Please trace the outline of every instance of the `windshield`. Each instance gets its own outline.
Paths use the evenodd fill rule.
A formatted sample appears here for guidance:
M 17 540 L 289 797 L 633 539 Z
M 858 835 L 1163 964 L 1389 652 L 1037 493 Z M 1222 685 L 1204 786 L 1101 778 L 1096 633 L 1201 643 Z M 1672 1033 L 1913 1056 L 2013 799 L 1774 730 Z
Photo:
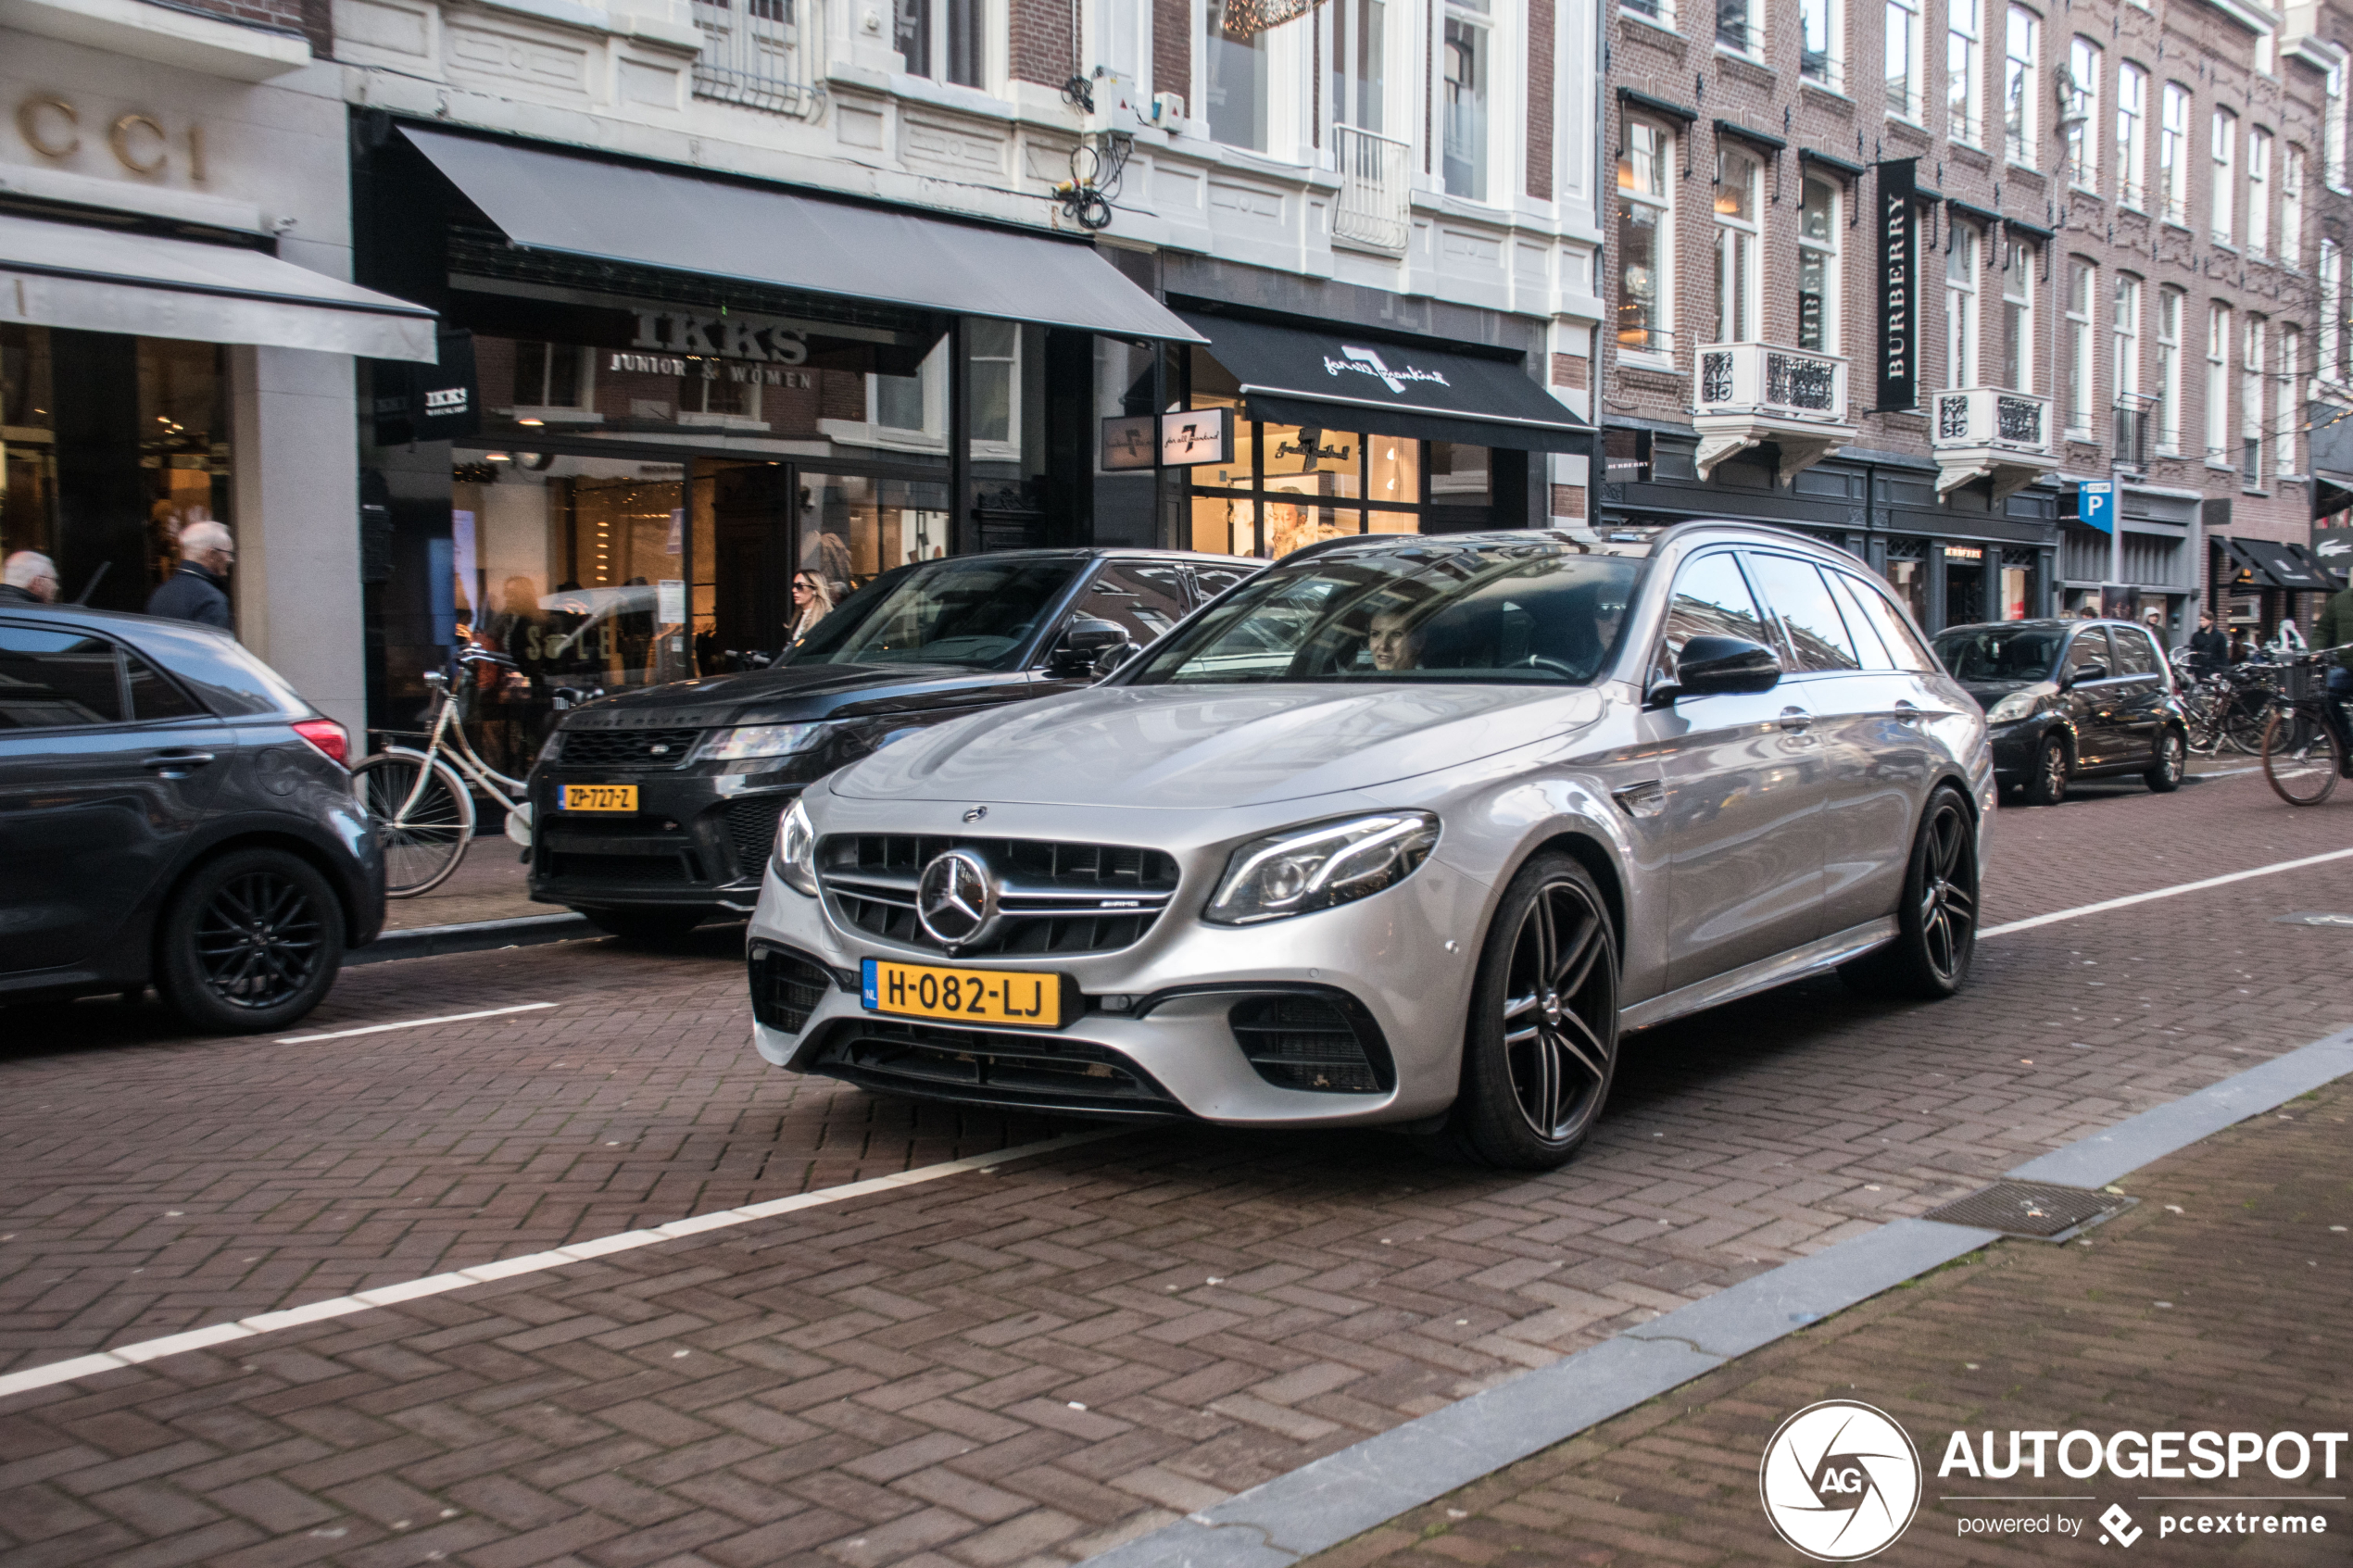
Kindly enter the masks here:
M 990 668 L 1011 661 L 1084 564 L 1076 559 L 991 559 L 982 557 L 928 563 L 883 576 L 849 596 L 780 662 L 792 665 L 924 663 Z
M 1277 565 L 1244 584 L 1138 660 L 1134 683 L 1490 682 L 1581 684 L 1593 681 L 1614 645 L 1642 562 L 1623 557 L 1587 555 L 1552 540 L 1465 546 L 1433 544 L 1322 553 L 1290 569 Z
M 1934 650 L 1954 678 L 1973 683 L 2036 682 L 2049 679 L 2066 638 L 2066 629 L 2045 626 L 1975 630 L 1946 633 L 1934 639 Z

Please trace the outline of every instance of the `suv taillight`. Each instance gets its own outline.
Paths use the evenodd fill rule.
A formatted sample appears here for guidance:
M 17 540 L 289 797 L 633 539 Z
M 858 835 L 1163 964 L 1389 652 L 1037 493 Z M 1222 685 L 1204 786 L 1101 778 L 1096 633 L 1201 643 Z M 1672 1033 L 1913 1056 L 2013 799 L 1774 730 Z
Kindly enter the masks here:
M 347 766 L 348 745 L 346 733 L 342 725 L 334 721 L 320 718 L 295 722 L 291 727 L 308 742 L 335 763 Z

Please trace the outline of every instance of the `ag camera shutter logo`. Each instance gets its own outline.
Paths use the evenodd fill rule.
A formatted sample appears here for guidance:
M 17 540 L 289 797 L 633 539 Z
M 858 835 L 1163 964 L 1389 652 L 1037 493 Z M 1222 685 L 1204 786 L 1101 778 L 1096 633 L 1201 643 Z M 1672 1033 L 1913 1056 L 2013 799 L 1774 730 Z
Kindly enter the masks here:
M 1830 1399 L 1806 1408 L 1785 1421 L 1767 1445 L 1760 1467 L 1760 1498 L 1775 1531 L 1793 1549 L 1817 1561 L 1843 1562 L 1869 1558 L 1899 1538 L 1915 1515 L 1921 1498 L 1923 1468 L 1915 1446 L 1904 1429 L 1884 1412 L 1860 1402 Z

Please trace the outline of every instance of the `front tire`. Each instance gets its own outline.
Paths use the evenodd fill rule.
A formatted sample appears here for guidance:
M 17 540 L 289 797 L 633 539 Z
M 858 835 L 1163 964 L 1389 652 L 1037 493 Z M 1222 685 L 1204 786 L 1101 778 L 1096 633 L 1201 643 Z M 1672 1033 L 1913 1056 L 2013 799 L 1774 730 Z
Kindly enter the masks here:
M 2298 807 L 2320 805 L 2331 797 L 2343 770 L 2344 756 L 2334 730 L 2288 708 L 2275 709 L 2261 744 L 2260 762 L 2268 782 L 2282 800 Z
M 199 866 L 172 897 L 158 924 L 155 984 L 163 999 L 195 1029 L 212 1034 L 252 1034 L 287 1027 L 315 1008 L 334 983 L 344 954 L 344 912 L 323 874 L 287 850 L 258 848 L 233 852 Z
M 1512 1170 L 1548 1171 L 1567 1162 L 1598 1121 L 1614 1078 L 1617 1057 L 1618 962 L 1616 935 L 1605 901 L 1590 872 L 1566 854 L 1547 853 L 1531 859 L 1507 886 L 1483 948 L 1466 1033 L 1461 1087 L 1442 1140 L 1447 1151 L 1482 1165 Z
M 2022 788 L 2022 797 L 2028 804 L 2042 806 L 2056 805 L 2064 799 L 2071 772 L 2071 759 L 2068 744 L 2063 735 L 2054 733 L 2045 736 L 2038 747 L 2034 766 Z
M 714 911 L 705 907 L 645 906 L 641 907 L 577 907 L 575 911 L 610 935 L 635 944 L 658 947 L 675 945 L 683 941 Z
M 2181 732 L 2167 727 L 2158 735 L 2154 766 L 2143 776 L 2146 785 L 2153 793 L 2171 793 L 2180 789 L 2185 772 L 2186 743 Z
M 1942 999 L 1957 993 L 1966 982 L 1973 961 L 1979 897 L 1976 825 L 1960 796 L 1948 787 L 1934 792 L 1916 837 L 1905 881 L 1895 941 L 1841 966 L 1840 975 L 1857 993 L 1883 999 Z

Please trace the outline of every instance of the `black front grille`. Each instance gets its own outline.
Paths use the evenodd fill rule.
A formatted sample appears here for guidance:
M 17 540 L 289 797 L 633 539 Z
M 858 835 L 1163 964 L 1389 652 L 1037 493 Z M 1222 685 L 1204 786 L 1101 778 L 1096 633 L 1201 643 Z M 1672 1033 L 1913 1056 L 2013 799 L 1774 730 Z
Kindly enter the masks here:
M 614 730 L 565 728 L 557 759 L 565 768 L 614 769 L 647 771 L 673 769 L 684 764 L 702 733 L 699 729 Z
M 960 947 L 959 954 L 1029 955 L 1107 951 L 1133 945 L 1151 928 L 1177 887 L 1178 867 L 1173 857 L 1162 851 L 1130 847 L 1026 840 L 867 834 L 825 839 L 818 856 L 821 879 L 844 920 L 862 931 L 896 942 L 941 950 L 916 918 L 916 891 L 924 866 L 951 848 L 970 849 L 983 856 L 999 880 L 1002 921 L 983 941 Z
M 1377 1024 L 1354 1001 L 1307 994 L 1277 994 L 1252 997 L 1235 1005 L 1228 1021 L 1245 1057 L 1265 1080 L 1281 1088 L 1336 1093 L 1383 1093 L 1394 1085 L 1393 1068 Z
M 760 879 L 774 847 L 782 813 L 792 797 L 779 795 L 764 795 L 730 801 L 725 813 L 727 831 L 734 848 L 739 878 Z
M 750 996 L 755 1016 L 761 1024 L 784 1034 L 799 1034 L 828 991 L 836 987 L 835 975 L 824 966 L 797 951 L 761 945 L 753 947 L 749 963 Z
M 1013 1034 L 892 1020 L 861 1018 L 839 1021 L 824 1037 L 809 1070 L 873 1088 L 930 1098 L 1111 1114 L 1184 1115 L 1180 1103 L 1139 1066 L 1116 1051 L 1092 1043 L 1043 1034 Z
M 602 819 L 566 815 L 552 819 L 538 834 L 539 873 L 546 879 L 661 884 L 692 884 L 716 880 L 703 875 L 704 855 L 698 852 L 692 836 L 682 827 L 666 820 L 624 816 Z

